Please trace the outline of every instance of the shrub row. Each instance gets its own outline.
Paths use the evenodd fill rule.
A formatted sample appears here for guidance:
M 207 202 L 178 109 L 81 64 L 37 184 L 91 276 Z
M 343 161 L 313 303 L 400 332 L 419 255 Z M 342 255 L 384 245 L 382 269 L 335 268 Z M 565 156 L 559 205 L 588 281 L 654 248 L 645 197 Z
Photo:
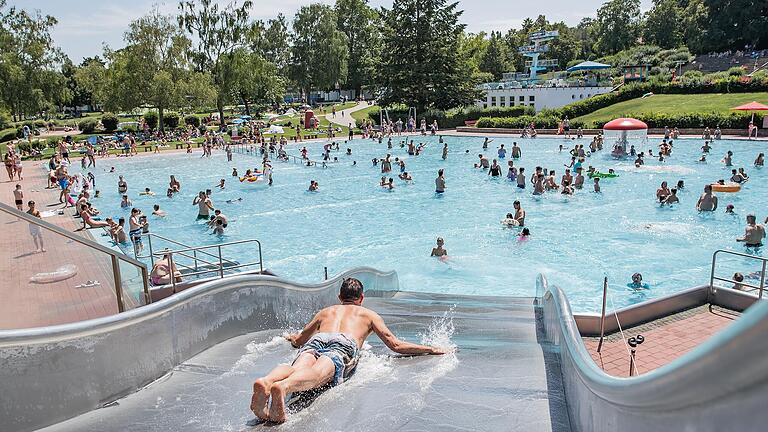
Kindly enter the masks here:
M 647 112 L 629 114 L 629 116 L 645 122 L 651 128 L 662 128 L 666 126 L 682 128 L 688 128 L 719 127 L 725 129 L 746 129 L 752 115 L 748 112 L 718 113 L 690 113 L 672 114 Z M 488 128 L 500 128 L 521 129 L 533 123 L 536 128 L 555 129 L 559 126 L 560 117 L 549 115 L 539 115 L 533 116 L 524 116 L 513 118 L 499 118 L 485 117 L 478 120 L 477 127 Z M 575 120 L 570 122 L 572 128 L 600 128 L 602 124 L 586 123 Z
M 459 109 L 446 111 L 438 110 L 428 110 L 422 113 L 417 113 L 417 117 L 426 119 L 428 124 L 436 119 L 440 128 L 453 128 L 459 126 L 464 126 L 466 121 L 474 121 L 484 117 L 489 117 L 508 118 L 534 114 L 536 110 L 527 106 L 503 107 L 495 107 L 485 108 L 472 106 Z M 403 122 L 407 122 L 408 116 L 408 110 L 400 109 L 388 109 L 389 118 L 395 123 L 400 118 Z M 378 124 L 380 119 L 380 110 L 372 110 L 369 114 L 369 118 L 374 124 Z

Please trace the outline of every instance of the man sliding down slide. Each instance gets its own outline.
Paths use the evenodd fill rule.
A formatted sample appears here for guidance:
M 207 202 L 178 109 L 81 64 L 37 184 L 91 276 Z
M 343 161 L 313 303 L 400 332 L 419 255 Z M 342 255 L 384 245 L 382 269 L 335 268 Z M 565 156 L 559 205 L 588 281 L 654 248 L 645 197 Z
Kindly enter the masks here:
M 388 329 L 383 320 L 377 313 L 361 306 L 364 298 L 362 282 L 353 278 L 343 280 L 338 298 L 342 304 L 322 309 L 300 333 L 286 336 L 293 346 L 300 349 L 292 365 L 281 365 L 272 370 L 267 376 L 257 379 L 254 384 L 254 392 L 251 403 L 251 409 L 260 420 L 282 423 L 286 420 L 285 396 L 289 393 L 319 388 L 329 383 L 333 386 L 341 384 L 356 369 L 360 348 L 372 331 L 392 350 L 400 354 L 412 355 L 433 354 L 445 354 L 447 350 L 401 341 Z

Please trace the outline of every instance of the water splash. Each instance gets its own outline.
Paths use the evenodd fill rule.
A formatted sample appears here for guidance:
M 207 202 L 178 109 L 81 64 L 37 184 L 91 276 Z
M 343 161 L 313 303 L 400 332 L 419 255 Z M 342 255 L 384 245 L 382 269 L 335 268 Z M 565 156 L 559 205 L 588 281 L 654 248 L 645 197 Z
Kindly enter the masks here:
M 289 345 L 287 340 L 281 334 L 265 342 L 260 342 L 252 341 L 245 346 L 247 353 L 237 360 L 230 371 L 223 375 L 240 374 L 245 374 L 253 370 L 256 365 L 258 360 L 266 354 L 277 351 L 281 348 L 287 350 Z

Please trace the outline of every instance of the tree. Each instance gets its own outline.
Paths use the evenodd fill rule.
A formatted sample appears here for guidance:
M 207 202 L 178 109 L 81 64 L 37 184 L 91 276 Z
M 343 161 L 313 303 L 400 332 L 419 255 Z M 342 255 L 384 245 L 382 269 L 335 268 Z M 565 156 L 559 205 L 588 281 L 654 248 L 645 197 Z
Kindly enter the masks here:
M 287 20 L 283 14 L 279 13 L 275 19 L 268 20 L 267 26 L 264 30 L 262 37 L 263 45 L 262 44 L 261 56 L 275 64 L 281 76 L 288 77 L 288 67 L 290 60 L 291 52 L 289 43 L 292 37 L 288 28 Z
M 741 50 L 748 45 L 757 49 L 768 48 L 768 3 L 764 0 L 760 1 L 750 0 L 702 0 L 708 9 L 706 25 L 707 36 L 705 40 L 705 51 Z
M 220 63 L 227 75 L 225 81 L 232 101 L 242 102 L 245 106 L 246 114 L 251 115 L 251 102 L 263 105 L 272 104 L 278 102 L 282 99 L 285 89 L 284 80 L 278 74 L 277 66 L 265 59 L 257 53 L 244 48 L 239 48 L 227 56 L 225 60 Z
M 337 20 L 334 10 L 329 6 L 316 3 L 308 6 L 304 6 L 296 13 L 293 24 L 293 44 L 291 52 L 291 59 L 290 76 L 306 94 L 308 101 L 312 90 L 317 89 L 329 90 L 346 81 L 348 68 L 347 36 L 337 28 Z
M 597 12 L 597 19 L 595 23 L 595 31 L 597 39 L 597 48 L 601 55 L 609 54 L 613 54 L 630 47 L 636 42 L 640 13 L 640 0 L 608 0 Z
M 489 41 L 485 51 L 481 56 L 479 67 L 480 71 L 491 73 L 496 80 L 501 79 L 503 73 L 508 72 L 512 69 L 509 60 L 508 53 L 500 32 L 491 32 Z
M 676 48 L 683 44 L 683 30 L 679 24 L 683 20 L 682 11 L 678 5 L 678 0 L 654 0 L 652 9 L 647 14 L 643 26 L 643 42 L 659 46 L 666 49 Z
M 37 12 L 32 14 L 14 7 L 6 8 L 6 0 L 0 0 L 0 83 L 0 104 L 9 109 L 15 121 L 24 118 L 29 114 L 36 114 L 53 109 L 71 99 L 71 94 L 59 69 L 66 56 L 54 44 L 49 31 L 58 23 L 53 16 L 44 16 Z
M 251 0 L 246 0 L 240 7 L 235 3 L 230 3 L 222 9 L 214 0 L 192 0 L 179 2 L 178 25 L 195 38 L 196 43 L 188 49 L 187 53 L 191 59 L 197 72 L 210 74 L 216 90 L 216 103 L 219 114 L 221 127 L 225 128 L 224 109 L 225 101 L 230 97 L 227 76 L 231 75 L 226 68 L 227 59 L 236 49 L 244 46 L 248 41 L 247 37 L 252 28 L 248 20 L 248 13 L 253 4 Z
M 382 9 L 383 25 L 383 39 L 380 99 L 383 105 L 402 103 L 423 110 L 427 108 L 447 109 L 473 103 L 479 96 L 472 78 L 468 60 L 460 51 L 460 38 L 466 26 L 458 21 L 463 12 L 457 10 L 457 3 L 449 3 L 445 0 L 394 0 L 391 10 Z
M 380 38 L 375 22 L 378 18 L 376 11 L 369 7 L 366 0 L 336 0 L 335 11 L 337 19 L 337 28 L 347 36 L 347 44 L 348 72 L 345 87 L 349 89 L 354 89 L 358 97 L 361 93 L 363 87 L 372 84 L 374 79 L 378 60 L 377 55 L 379 50 Z

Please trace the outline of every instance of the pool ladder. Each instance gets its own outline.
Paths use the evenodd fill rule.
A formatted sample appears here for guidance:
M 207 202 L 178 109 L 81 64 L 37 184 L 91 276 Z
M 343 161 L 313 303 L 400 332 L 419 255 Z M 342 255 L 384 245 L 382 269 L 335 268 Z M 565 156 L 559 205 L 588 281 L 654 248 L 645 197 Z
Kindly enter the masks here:
M 143 255 L 134 248 L 134 255 L 136 259 L 149 259 L 153 268 L 155 259 L 168 255 L 170 260 L 182 274 L 183 277 L 199 277 L 204 275 L 217 274 L 219 278 L 224 278 L 226 273 L 238 269 L 258 266 L 259 273 L 263 273 L 263 261 L 261 244 L 259 240 L 251 239 L 193 247 L 152 232 L 141 234 L 147 240 L 148 254 Z M 222 250 L 235 245 L 242 245 L 252 243 L 258 251 L 258 261 L 243 263 L 225 258 L 222 254 Z M 173 249 L 166 247 L 156 252 L 153 243 L 153 237 L 155 242 L 162 241 L 175 246 Z M 171 277 L 171 284 L 175 294 L 177 285 L 176 278 Z

